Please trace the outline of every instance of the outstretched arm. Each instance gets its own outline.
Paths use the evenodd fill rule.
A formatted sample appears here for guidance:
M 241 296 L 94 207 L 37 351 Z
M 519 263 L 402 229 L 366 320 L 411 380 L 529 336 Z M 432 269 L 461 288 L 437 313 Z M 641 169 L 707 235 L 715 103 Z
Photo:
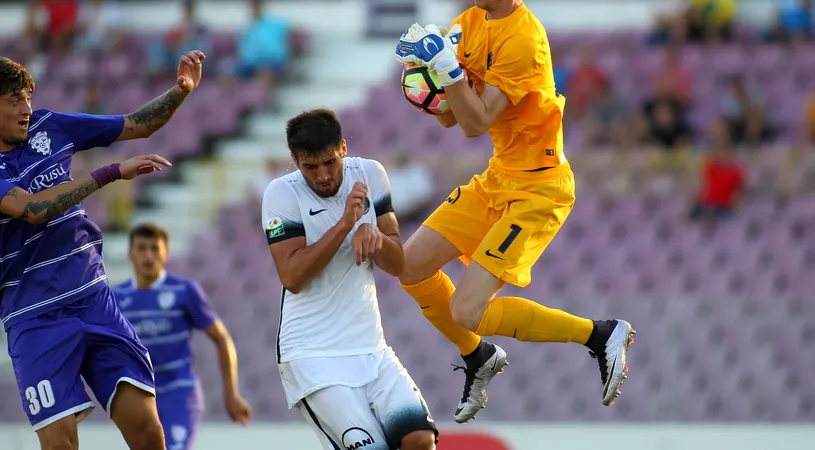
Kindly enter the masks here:
M 119 179 L 131 179 L 139 175 L 161 170 L 161 166 L 171 167 L 169 161 L 157 155 L 142 155 L 130 159 L 122 163 L 118 163 L 100 168 L 88 175 L 32 194 L 19 187 L 12 185 L 6 181 L 0 179 L 0 192 L 4 192 L 0 202 L 0 213 L 34 224 L 41 223 L 61 214 L 76 205 L 106 184 Z
M 122 141 L 149 137 L 168 123 L 178 109 L 183 103 L 189 94 L 182 91 L 181 87 L 175 86 L 160 96 L 149 102 L 136 111 L 124 116 L 124 126 L 122 132 L 117 140 Z
M 202 52 L 196 50 L 189 52 L 180 58 L 177 76 L 177 85 L 163 94 L 132 113 L 124 116 L 124 126 L 118 141 L 147 138 L 167 124 L 187 97 L 199 85 L 202 74 L 202 63 L 206 57 Z
M 101 187 L 89 174 L 76 180 L 32 194 L 16 186 L 7 191 L 0 201 L 0 212 L 7 215 L 33 224 L 37 224 L 59 215 L 76 205 Z

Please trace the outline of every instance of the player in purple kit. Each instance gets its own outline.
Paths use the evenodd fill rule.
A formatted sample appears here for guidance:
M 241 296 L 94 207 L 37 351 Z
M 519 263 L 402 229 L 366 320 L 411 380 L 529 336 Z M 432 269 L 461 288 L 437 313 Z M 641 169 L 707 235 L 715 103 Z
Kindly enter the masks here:
M 159 155 L 140 156 L 95 170 L 90 175 L 72 178 L 71 159 L 76 151 L 108 146 L 115 141 L 146 138 L 165 125 L 200 81 L 204 54 L 193 50 L 180 58 L 176 86 L 129 115 L 99 116 L 31 109 L 31 100 L 36 85 L 23 66 L 0 57 L 0 315 L 7 334 L 8 346 L 24 408 L 44 450 L 78 450 L 77 424 L 94 408 L 82 382 L 83 378 L 121 432 L 129 447 L 135 450 L 165 450 L 164 435 L 156 409 L 153 372 L 149 354 L 118 309 L 109 286 L 102 259 L 102 230 L 86 216 L 81 201 L 105 185 L 119 179 L 131 179 L 171 164 Z
M 251 409 L 238 392 L 237 356 L 231 336 L 206 299 L 202 289 L 195 281 L 167 273 L 164 268 L 168 255 L 168 237 L 166 231 L 153 224 L 142 224 L 131 229 L 129 254 L 134 270 L 133 278 L 114 287 L 113 292 L 122 314 L 132 323 L 137 334 L 150 353 L 156 378 L 155 382 L 159 417 L 164 428 L 167 450 L 191 450 L 196 430 L 203 411 L 202 392 L 193 368 L 193 357 L 190 340 L 194 329 L 203 330 L 217 347 L 223 383 L 223 393 L 227 412 L 231 419 L 244 425 L 251 417 Z

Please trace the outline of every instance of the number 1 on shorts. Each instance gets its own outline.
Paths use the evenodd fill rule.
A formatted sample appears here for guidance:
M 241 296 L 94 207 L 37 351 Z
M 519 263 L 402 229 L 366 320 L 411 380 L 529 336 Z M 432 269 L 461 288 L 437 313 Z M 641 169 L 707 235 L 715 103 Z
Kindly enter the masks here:
M 511 231 L 502 243 L 497 250 L 502 254 L 506 252 L 506 251 L 518 236 L 522 230 L 522 228 L 515 224 L 511 224 L 510 227 Z

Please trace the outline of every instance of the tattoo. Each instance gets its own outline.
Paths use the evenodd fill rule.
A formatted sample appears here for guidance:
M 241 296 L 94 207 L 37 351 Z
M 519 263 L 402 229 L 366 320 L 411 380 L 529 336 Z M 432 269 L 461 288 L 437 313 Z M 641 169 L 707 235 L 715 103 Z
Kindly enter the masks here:
M 13 188 L 9 190 L 5 195 L 4 193 L 4 198 L 9 197 L 16 199 L 18 198 L 18 192 L 22 190 L 21 189 L 17 187 L 13 187 Z
M 72 190 L 58 195 L 54 200 L 50 200 L 32 201 L 25 205 L 19 217 L 24 220 L 29 218 L 36 217 L 45 211 L 45 219 L 50 219 L 66 211 L 79 203 L 94 192 L 99 190 L 99 186 L 95 180 L 90 179 Z
M 151 133 L 155 132 L 167 124 L 177 110 L 185 100 L 186 95 L 180 92 L 174 87 L 160 96 L 145 105 L 135 112 L 125 116 L 125 129 L 129 132 L 136 132 L 139 127 L 145 127 Z

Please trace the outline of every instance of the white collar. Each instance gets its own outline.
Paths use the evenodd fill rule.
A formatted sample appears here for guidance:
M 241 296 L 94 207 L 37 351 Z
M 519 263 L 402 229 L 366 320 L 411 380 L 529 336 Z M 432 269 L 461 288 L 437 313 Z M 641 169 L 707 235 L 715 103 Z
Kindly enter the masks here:
M 163 284 L 166 279 L 167 275 L 166 270 L 162 269 L 157 279 L 153 284 L 149 286 L 149 289 L 154 289 L 159 287 Z M 131 285 L 134 289 L 138 288 L 137 280 L 134 274 L 131 278 Z

